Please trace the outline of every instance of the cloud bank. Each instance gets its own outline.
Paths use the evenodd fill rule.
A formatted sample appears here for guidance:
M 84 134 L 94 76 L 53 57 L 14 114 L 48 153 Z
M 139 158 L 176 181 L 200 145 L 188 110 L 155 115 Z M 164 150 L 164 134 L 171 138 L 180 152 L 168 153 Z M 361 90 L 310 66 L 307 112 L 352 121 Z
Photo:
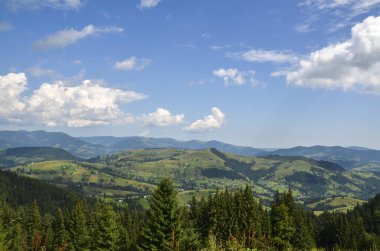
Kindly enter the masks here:
M 287 71 L 273 73 L 274 76 L 284 75 L 289 84 L 301 87 L 336 89 L 341 89 L 345 91 L 355 91 L 368 93 L 372 93 L 380 95 L 380 17 L 371 16 L 351 28 L 351 38 L 340 43 L 333 44 L 310 53 L 310 55 L 299 61 L 295 69 Z
M 122 110 L 121 106 L 128 103 L 145 99 L 147 96 L 143 94 L 131 91 L 126 91 L 104 87 L 93 81 L 86 80 L 75 86 L 67 86 L 61 81 L 57 81 L 53 83 L 44 83 L 29 96 L 21 97 L 22 92 L 26 89 L 27 83 L 27 79 L 24 73 L 11 73 L 0 77 L 0 90 L 2 94 L 0 97 L 0 121 L 11 123 L 39 124 L 49 126 L 56 126 L 79 127 L 94 125 L 125 124 L 133 122 L 134 118 L 128 113 Z

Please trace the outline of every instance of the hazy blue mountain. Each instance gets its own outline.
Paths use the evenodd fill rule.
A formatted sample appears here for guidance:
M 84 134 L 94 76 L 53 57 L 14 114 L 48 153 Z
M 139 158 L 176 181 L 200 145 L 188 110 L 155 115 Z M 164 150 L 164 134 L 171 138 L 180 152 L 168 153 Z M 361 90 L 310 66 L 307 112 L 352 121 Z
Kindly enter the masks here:
M 113 137 L 106 136 L 102 137 L 81 137 L 81 139 L 89 143 L 94 144 L 100 144 L 115 151 L 130 149 L 151 148 L 170 148 L 187 149 L 191 149 L 195 150 L 202 149 L 215 148 L 221 151 L 242 155 L 249 156 L 257 155 L 257 154 L 265 152 L 264 150 L 250 147 L 246 147 L 233 145 L 217 141 L 201 141 L 197 140 L 185 141 L 181 141 L 169 138 L 161 138 L 137 137 Z
M 22 131 L 0 131 L 0 149 L 29 146 L 32 147 L 50 147 L 61 148 L 76 156 L 83 158 L 91 158 L 100 155 L 118 152 L 130 149 L 163 148 L 172 148 L 196 150 L 214 148 L 224 152 L 247 156 L 265 156 L 269 155 L 292 156 L 302 156 L 319 160 L 331 161 L 349 169 L 372 171 L 380 171 L 380 151 L 357 146 L 349 147 L 345 147 L 335 146 L 331 147 L 325 146 L 318 146 L 306 147 L 300 146 L 287 149 L 261 149 L 250 147 L 238 146 L 217 141 L 201 141 L 197 140 L 183 141 L 170 138 L 130 137 L 116 137 L 108 136 L 86 137 L 73 137 L 64 133 L 60 132 L 32 131 L 34 132 Z
M 317 146 L 307 147 L 299 146 L 294 148 L 284 149 L 280 149 L 263 154 L 262 153 L 259 155 L 269 155 L 292 156 L 302 156 L 319 160 L 324 160 L 333 162 L 338 164 L 348 169 L 367 170 L 376 171 L 380 170 L 380 150 L 375 150 L 363 148 L 353 147 L 348 148 L 337 146 L 327 147 L 329 146 Z
M 104 152 L 103 146 L 91 144 L 80 139 L 61 132 L 48 132 L 40 130 L 41 131 L 0 131 L 0 149 L 19 147 L 50 147 L 61 148 L 79 157 L 85 158 L 92 157 L 100 154 Z

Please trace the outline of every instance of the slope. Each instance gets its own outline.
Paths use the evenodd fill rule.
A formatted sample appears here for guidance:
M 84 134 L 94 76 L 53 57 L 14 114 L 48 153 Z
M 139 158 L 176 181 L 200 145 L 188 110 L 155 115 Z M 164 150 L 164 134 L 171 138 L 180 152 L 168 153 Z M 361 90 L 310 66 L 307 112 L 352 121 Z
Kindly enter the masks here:
M 23 165 L 35 162 L 38 162 L 50 160 L 77 160 L 78 158 L 69 153 L 63 149 L 47 147 L 18 147 L 16 148 L 9 148 L 4 150 L 0 150 L 0 168 L 5 168 L 12 167 L 18 165 Z
M 224 153 L 216 149 L 194 150 L 169 149 L 145 149 L 131 150 L 120 153 L 104 156 L 96 163 L 56 161 L 36 163 L 12 169 L 22 174 L 51 182 L 57 184 L 66 185 L 73 184 L 83 189 L 86 193 L 96 196 L 105 196 L 117 199 L 129 198 L 135 196 L 144 196 L 150 192 L 162 177 L 172 177 L 182 193 L 193 194 L 226 188 L 233 190 L 247 184 L 253 184 L 256 192 L 262 200 L 268 202 L 275 192 L 292 189 L 298 201 L 312 204 L 320 200 L 335 196 L 365 199 L 380 191 L 380 178 L 373 173 L 365 172 L 348 171 L 336 164 L 324 161 L 318 161 L 302 157 L 283 157 L 279 156 L 259 157 L 250 157 Z

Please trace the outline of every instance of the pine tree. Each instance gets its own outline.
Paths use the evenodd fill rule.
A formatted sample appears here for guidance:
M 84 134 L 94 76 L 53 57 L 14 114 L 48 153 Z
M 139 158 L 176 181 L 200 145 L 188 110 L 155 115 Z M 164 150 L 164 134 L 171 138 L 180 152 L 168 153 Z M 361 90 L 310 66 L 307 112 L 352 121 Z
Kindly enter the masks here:
M 66 229 L 65 220 L 61 209 L 59 207 L 56 211 L 55 217 L 53 222 L 54 236 L 53 244 L 54 250 L 59 250 L 67 243 L 68 239 L 68 234 Z
M 4 196 L 1 198 L 0 199 L 0 249 L 1 251 L 6 250 L 7 250 L 6 239 L 7 233 L 5 227 L 4 221 L 6 208 L 7 207 Z
M 116 250 L 117 246 L 116 245 L 119 235 L 119 231 L 117 221 L 117 217 L 116 213 L 110 205 L 104 202 L 99 201 L 96 204 L 95 214 L 92 214 L 93 220 L 92 218 L 93 225 L 92 244 L 93 245 L 92 250 L 96 250 L 103 251 L 107 250 L 111 251 Z
M 41 226 L 41 217 L 38 206 L 36 201 L 34 201 L 28 210 L 25 228 L 26 230 L 26 237 L 27 235 L 26 244 L 28 250 L 35 250 L 40 247 L 42 243 Z
M 288 207 L 283 203 L 278 204 L 280 205 L 273 205 L 271 212 L 271 221 L 273 241 L 276 247 L 281 250 L 286 250 L 291 248 L 291 240 L 294 235 L 295 231 L 294 224 L 292 217 L 290 216 Z
M 151 199 L 149 202 L 150 206 L 149 217 L 147 224 L 143 231 L 142 237 L 139 246 L 139 250 L 174 250 L 179 247 L 179 244 L 181 240 L 181 226 L 180 221 L 181 221 L 179 205 L 176 196 L 176 192 L 173 184 L 171 180 L 165 177 L 153 194 Z
M 74 206 L 71 212 L 69 223 L 69 249 L 74 251 L 78 250 L 82 251 L 89 250 L 89 232 L 87 224 L 87 207 L 84 201 L 78 201 Z

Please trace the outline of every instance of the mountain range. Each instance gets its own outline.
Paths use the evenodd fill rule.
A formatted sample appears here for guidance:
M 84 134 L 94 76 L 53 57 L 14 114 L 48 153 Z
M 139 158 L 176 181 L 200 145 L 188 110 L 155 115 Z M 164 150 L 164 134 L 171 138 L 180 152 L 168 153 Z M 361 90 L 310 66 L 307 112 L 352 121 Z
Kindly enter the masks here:
M 374 171 L 380 171 L 380 151 L 361 147 L 321 146 L 313 146 L 309 147 L 299 146 L 293 148 L 283 149 L 263 149 L 244 146 L 238 146 L 217 141 L 201 141 L 197 140 L 183 141 L 169 138 L 127 137 L 98 136 L 94 137 L 73 137 L 67 134 L 60 132 L 32 131 L 0 131 L 0 149 L 19 147 L 53 147 L 63 149 L 79 158 L 92 158 L 101 155 L 110 154 L 132 149 L 171 148 L 197 150 L 214 148 L 224 152 L 246 156 L 269 156 L 273 155 L 286 156 L 300 156 L 337 163 L 347 169 Z

